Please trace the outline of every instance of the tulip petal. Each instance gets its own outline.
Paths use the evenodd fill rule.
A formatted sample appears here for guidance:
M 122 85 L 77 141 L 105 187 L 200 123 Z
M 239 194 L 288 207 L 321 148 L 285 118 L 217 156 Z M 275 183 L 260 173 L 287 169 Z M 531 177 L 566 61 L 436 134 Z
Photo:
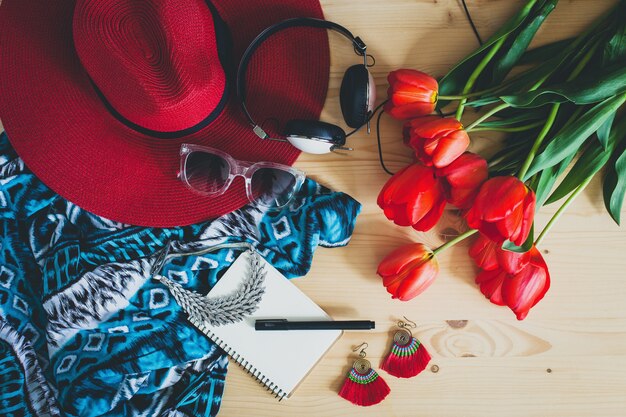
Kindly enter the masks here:
M 414 128 L 422 124 L 427 123 L 431 121 L 440 119 L 440 116 L 432 115 L 428 116 L 423 116 L 412 119 L 404 123 L 403 128 L 403 134 L 404 144 L 408 144 L 409 141 L 412 135 Z
M 433 255 L 432 252 L 426 245 L 419 243 L 413 243 L 397 248 L 386 256 L 380 263 L 377 270 L 377 274 L 381 276 L 395 275 L 412 263 L 416 261 L 421 261 Z
M 509 274 L 515 274 L 517 273 L 526 267 L 530 260 L 530 251 L 522 253 L 510 251 L 501 249 L 498 244 L 498 249 L 496 250 L 497 262 L 502 269 Z
M 411 226 L 412 224 L 406 213 L 406 205 L 392 205 L 385 208 L 384 212 L 388 219 L 393 221 L 395 225 L 404 226 Z M 392 214 L 390 217 L 387 213 L 392 212 Z
M 383 210 L 383 212 L 387 218 L 392 221 L 396 224 L 400 226 L 408 226 L 412 225 L 412 224 L 406 215 L 406 205 L 396 205 L 392 204 L 387 206 Z
M 523 215 L 523 208 L 521 204 L 518 204 L 515 208 L 510 214 L 494 223 L 502 236 L 512 241 L 517 241 L 520 233 L 520 226 L 522 221 Z
M 426 182 L 428 188 L 435 181 L 433 175 L 424 175 L 428 169 L 418 164 L 411 164 L 395 174 L 388 181 L 379 195 L 379 201 L 379 205 L 382 209 L 385 205 L 392 204 L 401 204 L 405 203 L 410 199 L 414 198 L 413 194 L 416 192 L 417 185 Z
M 546 286 L 547 276 L 544 270 L 531 265 L 515 275 L 504 284 L 502 290 L 504 299 L 507 305 L 516 315 L 518 320 L 523 320 L 528 314 L 531 308 L 542 298 L 546 291 Z
M 503 283 L 502 290 L 503 298 L 507 305 L 516 315 L 518 320 L 523 320 L 527 315 L 532 307 L 544 297 L 550 285 L 550 279 L 547 267 L 541 255 L 534 246 L 529 252 L 531 252 L 531 260 L 528 265 L 508 280 Z
M 522 219 L 520 227 L 520 231 L 518 239 L 513 242 L 517 245 L 520 246 L 525 242 L 528 237 L 531 228 L 534 221 L 534 217 L 536 201 L 535 193 L 530 189 L 528 189 L 529 191 L 524 200 L 523 205 L 523 212 Z
M 425 190 L 430 190 L 437 182 L 433 169 L 418 163 L 413 163 L 403 176 L 402 184 L 399 188 L 403 189 L 408 192 L 401 193 L 400 189 L 397 190 L 398 196 L 394 196 L 394 201 L 406 202 L 414 198 L 414 195 L 424 191 Z
M 426 103 L 432 103 L 436 102 L 436 92 L 432 90 L 406 83 L 396 83 L 388 89 L 388 94 L 390 99 L 391 105 L 398 107 L 417 102 Z
M 473 227 L 468 221 L 468 224 L 470 227 L 478 229 L 481 233 L 485 234 L 488 238 L 495 242 L 500 243 L 500 244 L 506 240 L 506 237 L 503 237 L 495 223 L 481 222 L 479 223 L 478 227 Z
M 520 205 L 522 204 L 527 192 L 527 188 L 519 179 L 509 176 L 497 177 L 490 179 L 484 183 L 476 199 L 476 203 L 479 204 L 478 210 L 482 213 L 481 218 L 487 221 L 494 221 L 502 219 L 506 217 Z
M 385 286 L 386 289 L 389 294 L 391 294 L 393 299 L 399 298 L 397 296 L 397 292 L 399 287 L 402 282 L 401 280 L 398 280 L 393 283 L 389 285 Z
M 493 270 L 499 267 L 496 251 L 498 243 L 494 242 L 484 235 L 481 232 L 470 248 L 468 253 L 478 267 L 484 270 Z
M 425 143 L 426 139 L 418 136 L 412 136 L 407 145 L 415 151 L 415 155 L 420 161 L 423 165 L 428 166 L 432 166 L 432 158 L 426 152 L 425 147 Z
M 447 166 L 442 168 L 437 171 L 438 177 L 444 177 L 448 184 L 453 188 L 475 188 L 479 186 L 487 180 L 488 172 L 487 161 L 478 155 L 469 152 L 465 152 Z
M 445 208 L 446 204 L 446 200 L 441 195 L 438 201 L 435 202 L 427 214 L 418 221 L 411 226 L 416 230 L 421 231 L 428 231 L 434 227 L 441 217 Z
M 463 130 L 457 130 L 441 138 L 435 150 L 432 154 L 433 163 L 437 168 L 441 168 L 447 166 L 463 154 L 469 145 L 470 141 L 468 134 Z
M 418 267 L 411 270 L 411 271 L 397 288 L 395 297 L 403 301 L 407 301 L 417 296 L 427 289 L 434 282 L 439 270 L 436 258 L 432 258 L 427 262 L 425 262 Z
M 440 138 L 438 137 L 432 138 L 428 138 L 418 137 L 420 141 L 416 141 L 417 144 L 421 144 L 422 149 L 425 156 L 430 157 L 433 155 L 437 148 L 438 147 Z
M 406 211 L 411 224 L 416 224 L 430 212 L 439 198 L 439 197 L 435 187 L 416 194 L 414 200 L 408 203 L 406 207 Z
M 404 120 L 426 115 L 430 114 L 434 111 L 436 104 L 433 102 L 417 102 L 400 106 L 393 106 L 393 103 L 388 102 L 384 107 L 386 113 L 387 113 L 392 117 L 398 120 Z
M 433 138 L 439 136 L 444 136 L 456 131 L 461 130 L 463 126 L 457 119 L 449 117 L 444 118 L 435 116 L 434 118 L 415 125 L 413 131 L 417 135 L 426 138 Z
M 530 254 L 530 259 L 529 263 L 542 270 L 545 271 L 546 277 L 545 285 L 542 292 L 535 300 L 533 306 L 537 304 L 546 294 L 550 287 L 550 276 L 549 272 L 548 267 L 543 257 L 537 248 L 534 245 L 529 252 Z
M 398 186 L 398 179 L 402 176 L 404 172 L 410 168 L 410 166 L 407 166 L 396 173 L 386 182 L 378 196 L 377 203 L 382 209 L 386 205 L 391 203 L 393 195 Z
M 439 90 L 437 80 L 425 73 L 414 69 L 399 69 L 389 73 L 387 78 L 390 85 L 393 85 L 398 82 L 410 84 L 417 86 L 423 86 L 423 88 L 429 89 L 435 91 Z
M 493 303 L 502 306 L 506 305 L 502 296 L 502 287 L 503 283 L 507 278 L 506 273 L 499 269 L 496 270 L 484 271 L 477 275 L 476 280 L 475 280 L 484 296 L 489 299 Z

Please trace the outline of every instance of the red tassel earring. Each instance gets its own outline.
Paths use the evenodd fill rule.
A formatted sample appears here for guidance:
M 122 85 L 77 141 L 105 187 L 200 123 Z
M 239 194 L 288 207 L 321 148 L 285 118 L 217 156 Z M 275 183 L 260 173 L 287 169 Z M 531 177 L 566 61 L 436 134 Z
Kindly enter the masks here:
M 359 358 L 354 363 L 339 393 L 340 396 L 354 404 L 361 406 L 369 406 L 380 403 L 390 392 L 390 388 L 387 384 L 377 372 L 373 370 L 369 361 L 365 359 L 366 355 L 365 350 L 369 344 L 363 342 L 361 345 L 352 350 L 355 352 L 360 349 Z
M 414 328 L 418 326 L 413 322 L 404 317 L 406 322 L 400 320 L 398 323 L 399 330 L 394 334 L 393 343 L 391 350 L 381 365 L 381 369 L 394 376 L 401 378 L 407 378 L 414 377 L 424 370 L 430 361 L 431 357 L 425 347 L 411 333 L 410 328 Z

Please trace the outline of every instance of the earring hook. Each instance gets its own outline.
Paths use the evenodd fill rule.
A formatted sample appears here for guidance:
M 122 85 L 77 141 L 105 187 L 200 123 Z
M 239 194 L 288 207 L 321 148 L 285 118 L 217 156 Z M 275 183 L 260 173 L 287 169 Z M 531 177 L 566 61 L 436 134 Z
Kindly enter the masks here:
M 411 329 L 412 328 L 416 328 L 417 324 L 411 320 L 410 320 L 405 316 L 403 316 L 403 317 L 405 321 L 399 320 L 397 325 L 400 329 L 404 329 L 409 333 L 412 338 L 413 336 Z
M 410 320 L 405 316 L 403 316 L 403 317 L 405 321 L 404 323 L 401 319 L 398 323 L 398 327 L 405 328 L 409 327 L 410 328 L 416 328 L 417 326 L 417 324 L 411 320 Z
M 365 348 L 366 350 L 369 346 L 367 342 L 363 342 L 363 343 L 356 347 L 351 350 L 354 352 L 355 352 L 360 349 L 359 355 L 362 359 L 363 358 L 366 356 Z

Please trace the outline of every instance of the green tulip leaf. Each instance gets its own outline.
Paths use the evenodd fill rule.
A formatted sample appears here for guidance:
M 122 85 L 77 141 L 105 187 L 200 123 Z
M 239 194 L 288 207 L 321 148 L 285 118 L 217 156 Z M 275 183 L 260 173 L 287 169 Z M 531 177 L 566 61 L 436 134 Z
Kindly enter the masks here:
M 614 166 L 612 166 L 605 179 L 604 186 L 604 199 L 607 210 L 616 223 L 620 226 L 621 211 L 626 193 L 626 150 L 625 150 L 616 161 Z
M 613 149 L 604 149 L 598 142 L 593 142 L 588 150 L 584 152 L 563 180 L 549 198 L 547 199 L 546 204 L 550 204 L 557 201 L 566 196 L 577 188 L 584 181 L 589 177 L 596 174 L 608 161 L 612 153 Z M 614 148 L 614 145 L 609 148 Z
M 501 248 L 508 251 L 520 253 L 525 253 L 531 249 L 534 241 L 534 224 L 533 222 L 528 236 L 524 243 L 520 246 L 515 245 L 512 241 L 507 240 L 503 243 Z
M 445 75 L 439 82 L 439 91 L 440 95 L 453 95 L 458 94 L 463 90 L 468 78 L 484 57 L 490 51 L 491 47 L 503 38 L 508 36 L 522 25 L 533 9 L 538 0 L 529 0 L 522 8 L 519 12 L 510 19 L 492 36 L 477 49 L 462 60 Z M 438 103 L 438 108 L 444 107 L 448 102 L 441 99 Z M 539 3 L 544 3 L 544 0 Z
M 596 133 L 599 141 L 604 149 L 607 149 L 608 144 L 610 136 L 612 126 L 615 119 L 616 112 L 609 116 L 609 117 L 600 127 Z
M 590 104 L 602 101 L 613 96 L 626 92 L 626 66 L 621 65 L 613 68 L 601 74 L 594 74 L 589 76 L 585 79 L 578 78 L 560 85 L 545 88 L 519 94 L 502 96 L 501 99 L 512 106 L 519 108 L 532 108 L 541 106 L 552 103 L 563 103 L 568 101 L 580 105 Z
M 620 132 L 622 136 L 621 141 L 609 163 L 603 185 L 603 192 L 605 205 L 610 215 L 619 226 L 621 211 L 626 193 L 626 129 Z M 626 118 L 623 118 L 619 125 L 625 126 L 626 123 L 622 123 Z
M 562 161 L 569 156 L 576 153 L 580 147 L 593 133 L 597 131 L 600 127 L 626 100 L 626 94 L 621 94 L 597 104 L 580 117 L 562 128 L 548 144 L 543 151 L 534 158 L 526 174 L 525 180 L 529 178 L 536 173 L 544 169 L 555 165 Z
M 501 96 L 506 96 L 513 95 L 519 91 L 527 91 L 535 85 L 538 80 L 546 78 L 557 70 L 575 51 L 573 47 L 576 44 L 571 44 L 569 49 L 563 50 L 561 54 L 556 56 L 551 59 L 546 61 L 542 64 L 530 69 L 507 80 L 498 88 L 494 91 L 490 91 L 489 95 L 474 99 L 466 103 L 466 106 L 473 107 L 482 107 L 491 104 L 497 103 L 501 101 Z
M 602 62 L 603 66 L 607 66 L 618 63 L 625 64 L 626 62 L 626 19 L 623 18 L 626 16 L 626 2 L 622 1 L 618 6 L 618 8 L 613 15 L 615 15 L 619 26 L 613 35 L 606 44 L 604 48 Z
M 533 135 L 526 132 L 514 132 L 506 138 L 501 149 L 488 159 L 490 173 L 494 173 L 497 171 L 507 171 L 510 169 L 514 171 L 519 169 L 519 165 L 528 153 L 532 145 Z
M 544 205 L 558 178 L 563 174 L 574 158 L 575 154 L 573 153 L 561 162 L 551 167 L 544 169 L 538 176 L 537 184 L 535 189 L 537 210 Z
M 503 128 L 523 124 L 528 124 L 540 120 L 544 120 L 547 114 L 547 112 L 543 109 L 537 109 L 520 111 L 516 109 L 516 114 L 512 115 L 504 114 L 504 111 L 498 113 L 498 117 L 501 116 L 503 118 L 490 120 L 480 123 L 480 128 Z
M 575 38 L 568 38 L 541 46 L 525 52 L 518 62 L 518 65 L 525 65 L 545 62 L 550 60 L 561 52 L 574 42 Z
M 604 16 L 595 22 L 582 34 L 576 38 L 572 38 L 557 42 L 558 49 L 554 47 L 550 50 L 553 54 L 547 54 L 542 48 L 538 48 L 539 52 L 543 57 L 541 63 L 505 81 L 500 85 L 488 90 L 482 97 L 475 98 L 468 102 L 466 106 L 480 107 L 499 102 L 501 96 L 516 96 L 523 92 L 527 92 L 535 87 L 539 80 L 545 80 L 549 78 L 553 81 L 564 80 L 571 74 L 571 67 L 581 60 L 590 50 L 594 50 L 598 44 L 606 41 L 605 30 L 597 30 L 598 27 L 607 28 L 609 16 Z M 522 58 L 518 63 L 522 64 Z
M 502 82 L 511 70 L 518 62 L 525 52 L 533 39 L 536 33 L 547 17 L 556 7 L 558 0 L 549 0 L 541 4 L 524 23 L 519 32 L 513 39 L 507 39 L 507 44 L 503 49 L 503 53 L 494 60 L 494 64 L 492 80 L 492 84 L 498 84 Z

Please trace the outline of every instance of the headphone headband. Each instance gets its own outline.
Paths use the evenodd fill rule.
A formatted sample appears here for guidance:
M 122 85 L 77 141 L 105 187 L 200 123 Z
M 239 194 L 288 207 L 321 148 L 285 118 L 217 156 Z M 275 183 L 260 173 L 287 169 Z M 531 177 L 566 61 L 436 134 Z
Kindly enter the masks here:
M 256 124 L 248 110 L 245 103 L 245 77 L 248 64 L 254 52 L 267 38 L 284 29 L 295 27 L 309 27 L 326 29 L 336 31 L 345 37 L 353 43 L 356 55 L 363 56 L 366 60 L 366 44 L 359 37 L 355 37 L 348 29 L 336 23 L 316 18 L 302 17 L 285 20 L 269 27 L 262 31 L 251 43 L 244 52 L 239 65 L 237 73 L 236 84 L 237 95 L 243 111 L 249 122 L 253 127 L 253 132 L 263 139 L 269 138 L 267 134 L 261 127 Z

